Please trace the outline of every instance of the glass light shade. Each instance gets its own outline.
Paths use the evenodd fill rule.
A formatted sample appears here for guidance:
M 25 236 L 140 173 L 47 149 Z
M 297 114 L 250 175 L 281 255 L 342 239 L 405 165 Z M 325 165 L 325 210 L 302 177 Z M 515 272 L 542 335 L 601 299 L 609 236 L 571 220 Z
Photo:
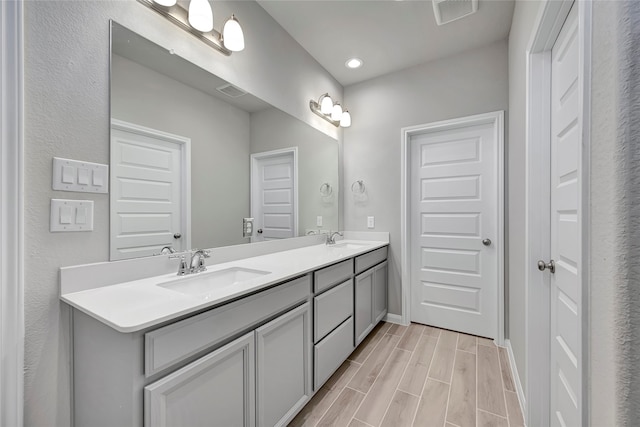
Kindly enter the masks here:
M 340 121 L 340 126 L 343 127 L 350 127 L 351 125 L 351 118 L 350 114 L 348 110 L 344 110 L 346 111 L 343 111 Z
M 208 0 L 190 0 L 188 15 L 189 24 L 195 29 L 204 33 L 213 30 L 213 13 Z
M 328 94 L 326 94 L 321 97 L 320 102 L 320 110 L 323 114 L 328 115 L 332 113 L 333 106 L 333 102 L 331 98 Z
M 222 38 L 224 46 L 228 49 L 235 52 L 244 50 L 245 45 L 243 32 L 241 26 L 233 14 L 226 22 L 223 27 Z
M 340 121 L 343 113 L 342 108 L 339 104 L 335 104 L 332 109 L 331 114 L 331 119 L 334 121 Z
M 153 2 L 162 6 L 169 7 L 170 7 L 176 4 L 177 2 L 177 0 L 153 0 Z

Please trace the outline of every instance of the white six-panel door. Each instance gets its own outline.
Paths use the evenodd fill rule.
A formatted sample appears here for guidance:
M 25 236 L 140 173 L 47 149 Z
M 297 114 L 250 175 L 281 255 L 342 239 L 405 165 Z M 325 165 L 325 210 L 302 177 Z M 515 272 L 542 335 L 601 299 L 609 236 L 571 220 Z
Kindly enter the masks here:
M 262 153 L 251 154 L 252 161 L 251 214 L 254 219 L 254 234 L 251 241 L 274 240 L 295 237 L 297 233 L 297 173 L 296 169 L 297 155 L 297 149 L 288 149 Z
M 411 320 L 426 324 L 487 337 L 498 338 L 498 302 L 499 288 L 498 255 L 499 235 L 498 230 L 499 152 L 496 125 L 486 122 L 482 124 L 463 124 L 446 130 L 412 134 L 410 141 L 410 236 Z
M 555 264 L 555 274 L 551 274 L 550 300 L 550 367 L 551 371 L 550 388 L 550 426 L 582 426 L 580 414 L 581 388 L 581 288 L 581 274 L 580 203 L 579 198 L 581 182 L 580 157 L 581 136 L 579 94 L 579 54 L 577 8 L 574 4 L 552 49 L 551 82 L 551 257 Z
M 113 121 L 111 133 L 111 207 L 110 220 L 111 230 L 110 259 L 114 260 L 158 254 L 163 246 L 171 246 L 179 251 L 187 249 L 188 231 L 186 214 L 188 201 L 185 165 L 186 149 L 189 139 L 119 121 Z

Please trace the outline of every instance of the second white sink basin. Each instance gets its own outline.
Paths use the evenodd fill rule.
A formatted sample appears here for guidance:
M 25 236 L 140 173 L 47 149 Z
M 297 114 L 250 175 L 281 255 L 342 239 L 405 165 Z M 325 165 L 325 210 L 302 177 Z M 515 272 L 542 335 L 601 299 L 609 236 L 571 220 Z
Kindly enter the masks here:
M 159 283 L 158 286 L 189 295 L 205 295 L 211 292 L 232 286 L 271 273 L 267 271 L 249 269 L 240 267 L 233 267 L 216 271 L 199 273 L 166 282 Z
M 339 241 L 332 245 L 329 245 L 330 248 L 345 249 L 360 249 L 370 245 L 369 244 L 361 243 L 345 242 L 341 242 Z

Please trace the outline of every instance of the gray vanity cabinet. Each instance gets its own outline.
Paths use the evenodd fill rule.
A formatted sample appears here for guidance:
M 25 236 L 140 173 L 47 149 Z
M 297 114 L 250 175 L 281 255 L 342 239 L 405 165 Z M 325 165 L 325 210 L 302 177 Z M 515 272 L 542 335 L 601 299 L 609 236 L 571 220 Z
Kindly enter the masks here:
M 251 332 L 173 373 L 145 387 L 144 391 L 145 411 L 145 426 L 182 427 L 180 426 L 201 427 L 216 425 L 225 426 L 251 427 L 255 426 L 255 400 L 254 396 L 255 368 L 255 354 L 254 333 Z
M 364 271 L 355 276 L 355 345 L 358 346 L 379 321 L 383 319 L 387 312 L 387 282 L 388 270 L 386 258 L 386 247 L 356 258 L 356 271 Z M 373 263 L 374 267 L 370 267 Z
M 307 302 L 301 306 L 284 314 L 272 321 L 256 329 L 256 385 L 257 425 L 262 427 L 286 425 L 307 402 L 312 394 L 311 379 L 312 368 L 311 347 L 312 342 L 311 333 L 311 304 Z

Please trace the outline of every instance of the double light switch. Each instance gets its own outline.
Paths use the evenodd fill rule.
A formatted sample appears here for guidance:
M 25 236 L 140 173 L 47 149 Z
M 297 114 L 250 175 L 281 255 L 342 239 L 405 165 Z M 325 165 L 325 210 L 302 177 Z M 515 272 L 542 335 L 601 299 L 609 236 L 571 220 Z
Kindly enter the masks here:
M 78 200 L 51 199 L 50 231 L 54 232 L 75 231 L 93 231 L 93 201 Z

